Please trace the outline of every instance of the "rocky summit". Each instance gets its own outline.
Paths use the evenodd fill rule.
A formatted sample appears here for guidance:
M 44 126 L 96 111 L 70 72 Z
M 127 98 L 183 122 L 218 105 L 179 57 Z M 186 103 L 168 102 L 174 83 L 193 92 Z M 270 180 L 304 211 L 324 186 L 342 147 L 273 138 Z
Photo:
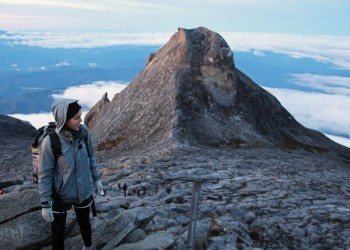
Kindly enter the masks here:
M 261 88 L 235 67 L 233 53 L 221 35 L 201 27 L 193 30 L 179 29 L 157 53 L 149 56 L 145 68 L 129 86 L 109 101 L 106 95 L 92 108 L 85 121 L 91 130 L 106 192 L 105 196 L 94 196 L 98 215 L 92 219 L 93 239 L 93 249 L 144 249 L 207 249 L 212 250 L 233 249 L 273 249 L 308 249 L 312 250 L 327 249 L 348 250 L 350 245 L 350 149 L 333 142 L 320 133 L 302 126 L 293 117 L 272 95 Z M 11 185 L 3 186 L 0 198 L 0 229 L 1 247 L 8 249 L 51 249 L 49 227 L 40 217 L 38 188 L 22 176 L 12 176 L 14 180 Z M 73 212 L 68 215 L 66 249 L 81 249 L 83 244 Z M 23 173 L 30 173 L 30 155 L 13 155 L 12 159 L 23 159 L 18 165 L 23 168 Z M 16 142 L 11 149 L 23 149 L 23 143 Z M 2 164 L 0 169 L 9 169 L 12 167 Z M 12 152 L 9 147 L 6 152 Z
M 174 144 L 231 147 L 273 147 L 289 149 L 302 149 L 314 152 L 326 152 L 348 158 L 350 157 L 347 149 L 333 142 L 319 132 L 308 129 L 299 124 L 287 110 L 280 104 L 276 98 L 256 84 L 244 74 L 235 68 L 232 52 L 226 42 L 220 35 L 205 28 L 199 28 L 191 30 L 181 29 L 173 35 L 168 43 L 155 54 L 149 57 L 145 68 L 125 90 L 115 96 L 104 112 L 96 122 L 92 131 L 98 149 L 110 149 L 114 148 L 118 150 Z

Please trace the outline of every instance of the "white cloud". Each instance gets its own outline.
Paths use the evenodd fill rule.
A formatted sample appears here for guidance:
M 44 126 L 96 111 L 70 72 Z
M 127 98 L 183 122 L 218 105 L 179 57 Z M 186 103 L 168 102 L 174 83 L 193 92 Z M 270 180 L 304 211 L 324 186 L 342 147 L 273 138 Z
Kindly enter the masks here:
M 232 32 L 222 32 L 221 34 L 227 42 L 233 51 L 252 51 L 256 50 L 263 51 L 270 51 L 287 55 L 296 58 L 310 58 L 325 63 L 330 63 L 339 68 L 347 70 L 350 70 L 350 36 L 324 36 L 308 35 L 286 34 L 256 33 Z
M 325 63 L 330 63 L 341 69 L 350 70 L 350 36 L 325 36 L 307 35 L 287 34 L 265 33 L 224 32 L 219 32 L 227 42 L 233 51 L 252 51 L 258 55 L 263 55 L 264 51 L 270 51 L 283 54 L 295 58 L 310 58 Z M 157 45 L 162 46 L 169 40 L 173 33 L 70 33 L 48 32 L 9 32 L 0 36 L 0 40 L 4 40 L 11 44 L 16 44 L 32 46 L 38 46 L 50 48 L 85 48 L 100 47 L 120 45 Z
M 73 33 L 68 32 L 64 33 L 52 32 L 9 32 L 6 34 L 0 35 L 0 39 L 8 42 L 9 44 L 16 45 L 38 46 L 48 48 L 89 48 L 122 45 L 164 45 L 170 38 L 173 33 Z
M 12 114 L 8 115 L 11 116 L 21 120 L 30 122 L 34 127 L 38 129 L 39 128 L 47 124 L 48 124 L 48 122 L 54 121 L 54 117 L 53 117 L 52 113 L 41 113 L 37 114 Z
M 91 68 L 97 68 L 98 67 L 97 63 L 88 63 L 88 66 Z
M 107 92 L 110 100 L 112 99 L 115 94 L 123 90 L 127 85 L 126 83 L 114 82 L 111 81 L 109 82 L 98 81 L 91 84 L 82 85 L 71 87 L 67 89 L 60 95 L 53 95 L 54 98 L 67 98 L 78 99 L 80 104 L 83 106 L 83 113 L 82 118 L 84 119 L 85 114 L 102 98 L 103 94 Z M 51 112 L 50 113 L 28 114 L 10 114 L 9 116 L 15 117 L 15 118 L 30 122 L 37 129 L 44 125 L 48 124 L 48 122 L 55 121 Z
M 329 75 L 322 75 L 305 73 L 303 74 L 291 74 L 292 79 L 288 80 L 298 85 L 302 86 L 316 90 L 332 94 L 345 95 L 350 96 L 350 77 L 335 76 Z
M 350 139 L 342 137 L 326 134 L 325 134 L 327 137 L 336 142 L 350 148 Z
M 307 127 L 332 135 L 345 135 L 350 137 L 350 116 L 348 115 L 350 108 L 350 98 L 347 96 L 298 91 L 299 90 L 282 89 L 263 87 L 268 91 L 273 94 L 290 113 L 302 124 Z
M 257 56 L 262 56 L 260 57 L 265 56 L 265 53 L 261 51 L 257 50 L 255 50 L 254 49 L 253 54 Z
M 109 81 L 111 82 L 97 81 L 90 84 L 74 86 L 67 89 L 61 94 L 54 94 L 53 97 L 56 98 L 67 98 L 78 99 L 80 104 L 90 109 L 92 107 L 101 99 L 103 95 L 107 92 L 110 100 L 112 99 L 115 94 L 123 90 L 127 85 L 126 83 L 117 82 Z
M 58 67 L 69 66 L 70 65 L 68 61 L 63 61 L 61 62 L 56 64 L 55 66 Z

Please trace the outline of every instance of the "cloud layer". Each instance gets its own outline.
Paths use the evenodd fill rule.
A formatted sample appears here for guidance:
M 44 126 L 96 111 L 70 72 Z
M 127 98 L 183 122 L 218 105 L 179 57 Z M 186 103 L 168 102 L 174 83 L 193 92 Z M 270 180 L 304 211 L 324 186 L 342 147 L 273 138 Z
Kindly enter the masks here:
M 350 118 L 347 111 L 350 110 L 350 97 L 329 94 L 315 93 L 311 93 L 294 90 L 285 89 L 269 88 L 265 87 L 266 90 L 273 94 L 290 113 L 301 123 L 305 126 L 319 131 L 323 131 L 329 138 L 342 144 L 350 147 Z M 54 98 L 75 98 L 79 99 L 79 103 L 84 107 L 83 115 L 101 98 L 103 94 L 107 92 L 111 100 L 116 93 L 121 92 L 127 86 L 125 83 L 113 82 L 93 82 L 95 83 L 71 87 L 66 90 L 60 95 L 55 95 Z M 39 114 L 30 114 L 26 115 L 20 114 L 16 114 L 10 115 L 19 119 L 29 121 L 34 127 L 38 128 L 53 120 L 52 113 L 41 113 Z
M 332 64 L 333 66 L 341 69 L 350 70 L 350 36 L 323 36 L 307 35 L 260 33 L 228 32 L 222 32 L 220 33 L 227 42 L 233 51 L 252 51 L 257 55 L 263 56 L 263 51 L 269 51 L 287 55 L 294 58 L 309 58 L 320 62 Z M 111 46 L 122 45 L 164 45 L 170 38 L 173 33 L 68 33 L 46 32 L 9 32 L 4 34 L 0 34 L 0 40 L 12 45 L 21 44 L 19 45 L 38 46 L 50 48 L 87 48 Z
M 308 92 L 287 89 L 265 88 L 277 97 L 284 107 L 304 126 L 324 132 L 332 139 L 350 147 L 349 139 L 350 135 L 350 119 L 348 113 L 350 109 L 350 37 L 340 36 L 320 36 L 277 34 L 243 33 L 221 33 L 233 51 L 249 51 L 258 56 L 265 56 L 264 51 L 270 51 L 296 58 L 309 58 L 343 70 L 342 75 L 325 75 L 308 73 L 308 68 L 301 74 L 290 74 L 290 81 L 309 90 Z M 168 33 L 120 34 L 73 34 L 28 32 L 26 33 L 7 33 L 0 35 L 0 40 L 11 45 L 17 44 L 55 48 L 83 48 L 118 45 L 164 45 L 169 39 L 172 34 Z M 118 83 L 96 82 L 90 85 L 77 86 L 67 89 L 61 96 L 77 98 L 85 107 L 90 107 L 99 100 L 106 91 L 121 91 L 125 85 Z M 36 126 L 44 123 L 37 123 L 31 120 L 32 124 Z M 70 62 L 62 62 L 61 67 L 66 65 Z
M 266 90 L 273 94 L 290 113 L 302 124 L 307 127 L 332 135 L 336 135 L 350 138 L 350 117 L 348 113 L 350 109 L 350 99 L 348 96 L 340 95 L 325 94 L 313 92 L 306 92 L 295 90 L 271 88 L 265 87 Z
M 322 75 L 305 73 L 303 74 L 291 74 L 292 78 L 289 80 L 295 84 L 312 89 L 316 91 L 321 92 L 338 95 L 347 96 L 350 98 L 350 77 L 339 76 L 327 75 Z
M 65 98 L 78 99 L 80 104 L 81 105 L 89 109 L 93 107 L 102 97 L 106 92 L 111 100 L 115 94 L 120 92 L 128 85 L 125 83 L 115 82 L 111 81 L 107 82 L 102 81 L 98 81 L 91 84 L 87 84 L 70 87 L 61 94 L 55 94 L 52 96 L 56 99 L 57 98 Z
M 90 108 L 91 108 L 101 99 L 103 95 L 107 92 L 109 99 L 111 100 L 115 94 L 121 92 L 127 85 L 126 83 L 116 82 L 108 82 L 98 81 L 91 84 L 87 84 L 76 86 L 71 87 L 65 90 L 62 94 L 58 95 L 53 95 L 54 98 L 67 98 L 78 99 L 80 104 L 83 106 L 83 118 Z M 52 113 L 41 113 L 37 114 L 12 114 L 11 116 L 25 121 L 29 121 L 35 128 L 39 128 L 49 122 L 54 120 Z

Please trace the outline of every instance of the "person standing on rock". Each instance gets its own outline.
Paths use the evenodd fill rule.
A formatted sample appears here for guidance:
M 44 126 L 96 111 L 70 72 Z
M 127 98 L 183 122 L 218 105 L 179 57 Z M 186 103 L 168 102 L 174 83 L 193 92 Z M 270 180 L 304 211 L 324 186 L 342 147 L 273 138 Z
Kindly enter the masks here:
M 128 196 L 127 195 L 127 190 L 128 186 L 127 183 L 124 183 L 122 187 L 122 188 L 124 192 L 124 197 Z
M 90 208 L 93 203 L 93 197 L 94 183 L 99 194 L 103 195 L 103 189 L 100 177 L 99 168 L 96 162 L 92 140 L 88 130 L 86 126 L 81 124 L 82 120 L 81 106 L 78 104 L 78 100 L 68 99 L 61 98 L 54 101 L 52 105 L 52 110 L 56 123 L 56 131 L 61 147 L 61 154 L 56 161 L 53 151 L 50 136 L 45 137 L 42 143 L 39 167 L 39 179 L 38 183 L 42 212 L 42 216 L 46 221 L 51 222 L 52 234 L 52 249 L 64 250 L 65 230 L 67 213 L 73 205 L 75 211 L 78 224 L 80 228 L 84 244 L 83 250 L 91 249 L 92 243 L 90 217 Z

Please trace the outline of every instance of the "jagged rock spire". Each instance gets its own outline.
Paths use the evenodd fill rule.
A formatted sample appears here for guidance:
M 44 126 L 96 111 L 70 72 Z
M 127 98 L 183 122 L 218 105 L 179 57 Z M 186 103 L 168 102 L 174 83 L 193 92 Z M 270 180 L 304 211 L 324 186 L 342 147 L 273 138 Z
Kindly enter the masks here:
M 106 92 L 99 101 L 95 104 L 93 108 L 92 107 L 86 115 L 85 114 L 84 121 L 85 125 L 91 130 L 94 125 L 96 122 L 104 112 L 110 102 L 110 101 L 108 98 L 108 93 Z

